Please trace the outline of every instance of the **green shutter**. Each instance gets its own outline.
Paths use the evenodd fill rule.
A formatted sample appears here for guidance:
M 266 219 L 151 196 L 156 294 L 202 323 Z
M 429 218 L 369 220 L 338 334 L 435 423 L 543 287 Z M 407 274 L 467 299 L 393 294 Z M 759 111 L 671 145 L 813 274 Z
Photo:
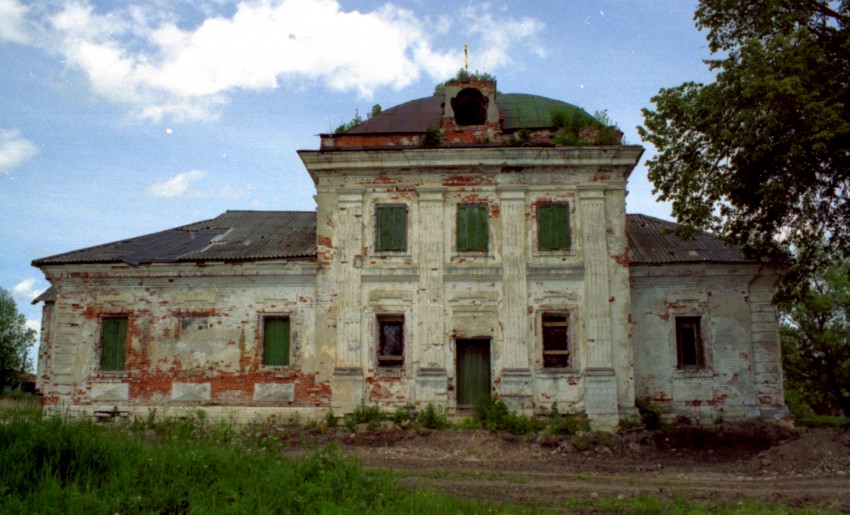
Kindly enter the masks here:
M 378 206 L 376 210 L 376 250 L 381 251 L 406 250 L 406 227 L 407 223 L 406 218 L 407 213 L 406 206 Z
M 269 366 L 284 366 L 289 365 L 289 347 L 290 325 L 288 319 L 280 318 L 268 318 L 264 320 L 264 345 L 263 364 Z
M 488 232 L 487 205 L 459 205 L 457 209 L 457 251 L 488 251 Z
M 120 371 L 124 370 L 125 353 L 127 329 L 127 318 L 103 318 L 102 324 L 101 370 L 110 371 Z
M 565 250 L 569 248 L 569 210 L 567 204 L 538 204 L 538 238 L 540 250 Z

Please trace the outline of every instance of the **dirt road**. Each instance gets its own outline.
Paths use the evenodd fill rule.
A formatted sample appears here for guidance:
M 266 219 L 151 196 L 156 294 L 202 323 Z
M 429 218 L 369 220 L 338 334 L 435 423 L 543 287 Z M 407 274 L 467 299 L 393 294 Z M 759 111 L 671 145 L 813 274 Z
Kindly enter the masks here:
M 353 434 L 337 433 L 333 438 L 344 444 L 345 453 L 360 458 L 366 467 L 392 470 L 404 485 L 427 488 L 457 496 L 496 500 L 557 510 L 564 509 L 566 499 L 578 497 L 632 497 L 644 492 L 663 499 L 681 495 L 688 500 L 751 499 L 797 507 L 820 506 L 850 512 L 850 432 L 829 430 L 791 431 L 753 426 L 710 431 L 693 428 L 651 433 L 638 431 L 615 435 L 592 433 L 569 436 L 516 437 L 482 431 L 418 431 L 411 429 L 383 429 Z

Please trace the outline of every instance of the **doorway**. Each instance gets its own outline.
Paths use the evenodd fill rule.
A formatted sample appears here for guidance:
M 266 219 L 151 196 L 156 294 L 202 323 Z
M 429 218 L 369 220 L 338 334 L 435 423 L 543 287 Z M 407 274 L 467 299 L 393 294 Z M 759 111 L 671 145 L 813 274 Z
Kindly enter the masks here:
M 490 341 L 489 337 L 480 339 L 456 339 L 456 363 L 457 403 L 458 407 L 471 407 L 483 396 L 490 397 L 491 384 Z

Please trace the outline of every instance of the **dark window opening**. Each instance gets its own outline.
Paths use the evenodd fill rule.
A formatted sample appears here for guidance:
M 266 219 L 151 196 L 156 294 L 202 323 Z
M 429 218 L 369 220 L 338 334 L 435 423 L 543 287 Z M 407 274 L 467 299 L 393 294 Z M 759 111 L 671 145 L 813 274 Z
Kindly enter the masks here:
M 537 205 L 538 225 L 538 246 L 539 250 L 569 250 L 570 242 L 569 213 L 569 206 L 565 203 L 543 203 Z
M 128 318 L 126 317 L 111 317 L 102 319 L 102 329 L 101 366 L 101 370 L 108 371 L 123 371 L 125 367 L 125 358 Z
M 564 314 L 544 313 L 541 318 L 543 347 L 543 366 L 549 368 L 567 368 L 570 364 L 569 337 L 569 331 L 568 316 Z
M 406 250 L 406 240 L 407 208 L 403 205 L 380 205 L 376 207 L 376 251 L 402 251 Z
M 268 366 L 285 366 L 289 365 L 290 359 L 290 323 L 288 318 L 282 317 L 268 317 L 263 319 L 263 365 Z
M 689 316 L 687 317 L 676 317 L 677 362 L 678 369 L 701 369 L 705 367 L 705 361 L 703 344 L 701 334 L 700 324 L 701 318 Z
M 488 251 L 488 208 L 486 204 L 470 204 L 468 205 L 459 205 L 457 209 L 457 251 Z
M 454 112 L 456 124 L 460 126 L 479 125 L 486 124 L 489 99 L 476 89 L 472 88 L 467 88 L 460 91 L 451 101 L 452 108 Z
M 401 367 L 404 362 L 404 316 L 391 315 L 382 315 L 378 317 L 379 344 L 378 351 L 378 365 L 382 367 Z

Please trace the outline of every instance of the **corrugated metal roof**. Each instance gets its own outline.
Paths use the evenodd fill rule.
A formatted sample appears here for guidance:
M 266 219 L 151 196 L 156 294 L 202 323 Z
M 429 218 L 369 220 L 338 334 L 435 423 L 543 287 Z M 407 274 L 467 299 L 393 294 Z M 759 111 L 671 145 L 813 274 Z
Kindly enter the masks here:
M 443 109 L 444 96 L 440 95 L 413 100 L 386 110 L 349 130 L 345 134 L 416 133 L 424 133 L 429 126 L 440 126 Z M 581 115 L 592 119 L 592 116 L 572 104 L 536 95 L 524 94 L 497 94 L 497 106 L 503 118 L 502 125 L 503 130 L 546 128 L 552 128 L 551 114 L 553 110 L 576 111 Z
M 726 245 L 722 240 L 708 233 L 701 233 L 693 239 L 683 239 L 675 235 L 675 223 L 640 214 L 628 214 L 626 229 L 629 245 L 629 264 L 701 263 L 758 262 L 746 257 L 741 249 Z
M 34 299 L 30 304 L 35 305 L 41 302 L 55 302 L 55 291 L 52 285 Z
M 160 232 L 40 259 L 33 262 L 34 266 L 56 264 L 121 262 L 133 265 L 148 263 L 260 260 L 265 259 L 302 259 L 316 257 L 316 213 L 284 211 L 228 211 L 218 217 Z M 755 262 L 746 257 L 740 249 L 730 247 L 713 235 L 703 232 L 694 239 L 684 240 L 674 234 L 675 223 L 640 214 L 627 214 L 626 227 L 629 244 L 629 259 L 631 264 Z M 49 293 L 45 292 L 39 299 L 47 300 Z
M 316 212 L 268 211 L 227 211 L 219 217 L 155 233 L 39 259 L 33 262 L 34 266 L 57 264 L 113 262 L 121 262 L 129 264 L 212 261 L 233 261 L 263 259 L 311 258 L 316 256 Z

